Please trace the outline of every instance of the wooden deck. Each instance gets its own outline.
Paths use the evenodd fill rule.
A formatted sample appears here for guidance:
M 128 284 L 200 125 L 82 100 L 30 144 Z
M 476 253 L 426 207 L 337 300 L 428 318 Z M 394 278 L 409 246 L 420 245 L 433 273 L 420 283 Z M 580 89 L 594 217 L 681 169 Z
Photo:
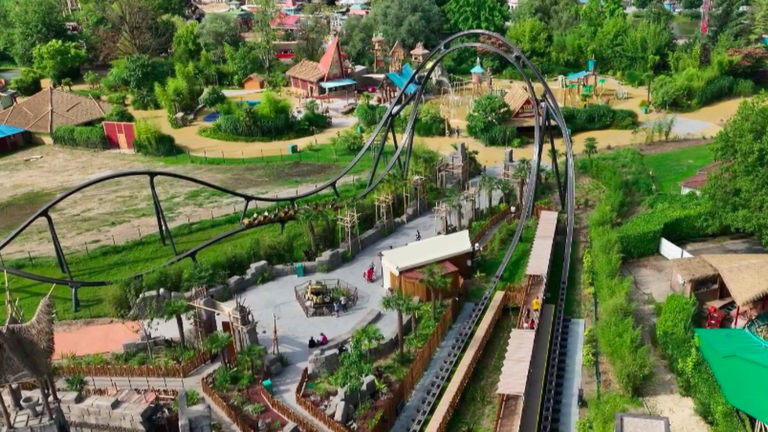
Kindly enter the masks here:
M 505 292 L 497 291 L 489 304 L 488 308 L 482 319 L 461 360 L 457 367 L 451 380 L 448 384 L 426 428 L 426 432 L 444 432 L 455 408 L 458 403 L 465 385 L 470 377 L 487 341 L 488 340 L 505 304 Z

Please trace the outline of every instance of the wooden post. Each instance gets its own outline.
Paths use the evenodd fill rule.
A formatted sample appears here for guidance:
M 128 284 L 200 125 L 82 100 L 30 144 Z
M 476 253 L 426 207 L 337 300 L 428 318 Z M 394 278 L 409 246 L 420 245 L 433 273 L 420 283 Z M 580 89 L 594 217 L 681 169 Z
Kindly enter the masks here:
M 6 406 L 3 398 L 1 392 L 0 395 L 0 410 L 2 413 L 6 425 L 9 430 L 14 429 L 10 415 L 10 414 Z
M 739 317 L 740 310 L 740 306 L 737 306 L 735 314 L 734 322 L 733 327 L 736 328 L 737 328 L 738 321 Z
M 272 354 L 276 355 L 280 355 L 279 348 L 276 321 L 276 316 L 273 312 L 273 327 L 272 348 Z

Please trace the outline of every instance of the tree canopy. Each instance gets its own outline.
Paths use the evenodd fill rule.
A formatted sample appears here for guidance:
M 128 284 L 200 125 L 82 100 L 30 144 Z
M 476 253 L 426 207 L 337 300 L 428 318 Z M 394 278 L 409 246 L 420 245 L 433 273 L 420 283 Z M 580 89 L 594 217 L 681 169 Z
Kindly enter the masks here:
M 0 5 L 0 9 L 5 9 L 0 14 L 0 48 L 4 44 L 19 65 L 28 66 L 32 65 L 34 47 L 45 44 L 55 39 L 62 40 L 69 40 L 65 24 L 64 13 L 61 2 L 57 0 L 4 0 Z
M 437 5 L 434 0 L 389 0 L 374 3 L 371 13 L 367 19 L 372 19 L 378 32 L 382 34 L 385 39 L 391 43 L 398 41 L 408 49 L 414 47 L 417 43 L 422 42 L 428 47 L 438 42 L 441 38 L 442 25 L 444 21 L 443 13 Z
M 240 32 L 235 19 L 231 14 L 208 14 L 197 28 L 196 33 L 200 43 L 205 50 L 210 53 L 223 53 L 225 45 L 236 47 L 241 43 Z
M 59 40 L 52 40 L 46 44 L 37 46 L 33 49 L 33 58 L 34 68 L 41 73 L 50 78 L 53 83 L 58 84 L 68 74 L 75 72 L 79 74 L 79 68 L 85 61 L 87 56 L 84 50 L 76 42 L 63 42 Z
M 482 29 L 497 32 L 503 32 L 504 26 L 509 19 L 508 7 L 505 2 L 498 0 L 476 0 L 472 1 L 462 0 L 451 0 L 444 6 L 444 12 L 453 31 L 462 31 L 474 29 Z

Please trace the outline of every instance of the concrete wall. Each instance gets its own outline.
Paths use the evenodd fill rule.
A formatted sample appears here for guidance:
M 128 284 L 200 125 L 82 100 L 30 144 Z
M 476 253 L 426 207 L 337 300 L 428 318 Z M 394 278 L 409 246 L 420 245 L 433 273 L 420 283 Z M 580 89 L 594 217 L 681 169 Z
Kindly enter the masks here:
M 61 408 L 73 428 L 81 428 L 78 430 L 85 430 L 90 429 L 103 431 L 108 430 L 147 431 L 149 424 L 149 420 L 159 412 L 159 406 L 139 403 L 120 402 L 117 397 L 103 396 L 93 396 L 83 399 L 79 393 L 73 392 L 58 392 L 61 400 Z

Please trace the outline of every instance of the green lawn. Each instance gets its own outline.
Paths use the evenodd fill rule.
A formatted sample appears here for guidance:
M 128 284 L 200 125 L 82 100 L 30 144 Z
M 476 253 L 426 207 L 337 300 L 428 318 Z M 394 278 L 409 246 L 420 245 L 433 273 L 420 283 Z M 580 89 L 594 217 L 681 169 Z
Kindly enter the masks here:
M 652 154 L 645 156 L 644 161 L 646 165 L 652 173 L 660 192 L 680 193 L 680 189 L 679 182 L 695 174 L 701 168 L 711 163 L 713 159 L 709 146 L 704 146 L 690 147 L 663 153 Z
M 447 430 L 459 432 L 467 431 L 480 432 L 488 432 L 493 431 L 496 411 L 496 396 L 495 392 L 506 352 L 507 343 L 510 332 L 517 318 L 516 314 L 510 313 L 503 313 L 498 320 L 479 360 L 463 392 L 457 407 L 448 424 Z
M 117 281 L 154 268 L 173 257 L 170 247 L 161 245 L 156 234 L 146 236 L 141 240 L 115 246 L 102 246 L 85 253 L 68 254 L 67 259 L 73 278 L 83 280 L 108 280 Z M 255 238 L 263 239 L 280 235 L 288 235 L 299 239 L 293 246 L 296 261 L 303 259 L 301 254 L 306 245 L 303 225 L 296 222 L 288 222 L 282 234 L 278 224 L 252 229 L 236 235 L 211 246 L 198 254 L 198 261 L 203 262 L 245 247 Z M 110 311 L 105 299 L 116 286 L 79 289 L 81 308 L 77 314 L 71 312 L 71 295 L 68 287 L 59 286 L 54 290 L 53 297 L 58 319 L 87 318 L 109 316 Z M 239 216 L 231 215 L 226 217 L 179 226 L 171 230 L 178 253 L 188 250 L 197 245 L 239 225 Z M 12 276 L 8 276 L 13 297 L 18 299 L 24 314 L 29 317 L 34 313 L 40 299 L 50 289 L 50 285 Z M 7 266 L 31 273 L 55 277 L 65 277 L 60 271 L 53 257 L 34 257 L 30 259 L 5 260 Z M 338 188 L 343 197 L 352 197 L 363 185 L 363 181 L 354 186 L 348 185 Z M 5 318 L 5 305 L 0 303 L 0 322 Z M 189 259 L 175 265 L 186 267 L 192 264 Z M 326 199 L 332 197 L 329 192 L 321 197 Z

